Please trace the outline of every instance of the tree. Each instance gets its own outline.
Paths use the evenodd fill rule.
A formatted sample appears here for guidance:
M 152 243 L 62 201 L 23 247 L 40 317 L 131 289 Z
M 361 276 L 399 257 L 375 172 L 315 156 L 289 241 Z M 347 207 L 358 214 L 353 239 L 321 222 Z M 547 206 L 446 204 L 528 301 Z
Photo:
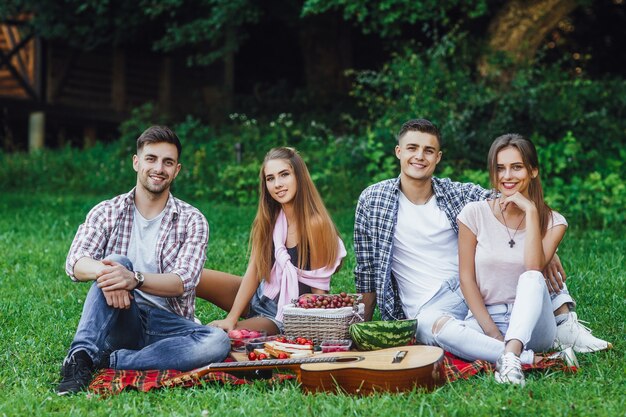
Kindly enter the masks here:
M 491 54 L 504 54 L 513 65 L 524 64 L 533 60 L 539 47 L 548 33 L 552 29 L 578 6 L 577 0 L 509 0 L 498 12 L 493 18 L 489 26 L 487 38 L 487 53 L 479 59 L 479 71 L 485 77 L 495 70 L 489 58 Z M 510 69 L 507 77 L 510 78 Z
M 135 3 L 121 0 L 8 0 L 0 8 L 0 13 L 15 13 L 23 10 L 34 12 L 33 24 L 37 33 L 46 38 L 61 38 L 78 47 L 87 49 L 106 44 L 116 45 L 141 39 L 157 50 L 166 52 L 179 51 L 186 53 L 188 64 L 203 66 L 222 60 L 224 71 L 222 83 L 227 105 L 233 99 L 235 54 L 246 40 L 251 26 L 263 19 L 278 17 L 297 29 L 304 66 L 304 76 L 309 92 L 323 97 L 334 91 L 345 92 L 348 84 L 343 72 L 351 66 L 351 27 L 355 26 L 367 34 L 373 34 L 400 44 L 419 33 L 433 44 L 438 42 L 447 34 L 454 31 L 467 31 L 483 45 L 484 51 L 477 60 L 477 67 L 482 77 L 504 72 L 505 77 L 495 78 L 501 81 L 509 80 L 515 66 L 532 60 L 547 33 L 575 8 L 580 0 L 508 0 L 503 3 L 492 0 L 378 0 L 285 0 L 279 3 L 261 3 L 248 0 L 140 0 Z M 504 55 L 506 59 L 491 59 Z
M 421 25 L 422 31 L 435 42 L 448 32 L 462 28 L 473 20 L 488 18 L 488 30 L 482 36 L 484 51 L 476 63 L 481 76 L 489 76 L 502 70 L 490 60 L 494 55 L 505 56 L 500 62 L 509 62 L 517 65 L 531 62 L 546 36 L 557 24 L 578 6 L 579 0 L 509 0 L 495 8 L 493 2 L 482 0 L 460 1 L 456 0 L 442 2 L 435 0 L 414 1 L 410 0 L 384 0 L 374 3 L 367 0 L 306 0 L 303 7 L 303 14 L 312 14 L 323 13 L 329 10 L 342 10 L 345 18 L 354 21 L 367 33 L 374 32 L 386 37 L 399 37 L 408 26 Z M 511 78 L 512 66 L 507 67 L 507 77 L 498 79 L 503 80 Z M 474 31 L 481 37 L 480 30 Z

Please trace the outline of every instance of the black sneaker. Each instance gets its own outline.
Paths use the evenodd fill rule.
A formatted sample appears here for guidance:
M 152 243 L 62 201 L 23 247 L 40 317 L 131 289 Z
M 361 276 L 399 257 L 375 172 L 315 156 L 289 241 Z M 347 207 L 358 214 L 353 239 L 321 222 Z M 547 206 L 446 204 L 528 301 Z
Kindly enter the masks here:
M 93 362 L 85 350 L 79 350 L 65 360 L 61 369 L 61 374 L 62 380 L 57 387 L 56 391 L 58 395 L 62 395 L 78 393 L 86 388 L 92 379 L 94 369 Z
M 110 368 L 110 356 L 112 352 L 111 350 L 107 350 L 103 352 L 101 356 L 97 367 L 103 369 Z

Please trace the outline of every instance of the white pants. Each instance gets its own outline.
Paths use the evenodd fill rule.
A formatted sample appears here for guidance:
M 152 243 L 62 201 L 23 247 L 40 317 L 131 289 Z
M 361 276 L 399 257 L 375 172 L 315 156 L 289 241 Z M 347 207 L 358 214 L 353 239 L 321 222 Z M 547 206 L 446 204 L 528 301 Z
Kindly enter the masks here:
M 471 314 L 464 321 L 443 315 L 448 319 L 434 335 L 435 340 L 441 347 L 459 357 L 468 360 L 486 360 L 493 363 L 503 354 L 506 341 L 516 339 L 522 342 L 524 351 L 522 357 L 523 363 L 532 363 L 533 351 L 544 351 L 551 348 L 556 334 L 556 324 L 553 312 L 552 302 L 543 275 L 538 271 L 528 271 L 521 275 L 517 286 L 515 302 L 511 304 L 488 305 L 487 309 L 498 328 L 505 337 L 505 342 L 500 341 L 486 335 L 475 318 Z

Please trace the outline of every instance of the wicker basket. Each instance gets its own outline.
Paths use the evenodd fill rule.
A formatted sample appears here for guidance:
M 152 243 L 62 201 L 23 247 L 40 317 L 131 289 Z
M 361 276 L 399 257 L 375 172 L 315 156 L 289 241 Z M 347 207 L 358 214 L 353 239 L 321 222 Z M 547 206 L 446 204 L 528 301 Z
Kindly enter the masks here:
M 357 307 L 346 307 L 331 309 L 322 309 L 314 308 L 308 309 L 297 307 L 293 304 L 285 306 L 283 310 L 283 322 L 285 331 L 285 335 L 289 338 L 302 337 L 313 340 L 314 344 L 320 344 L 323 340 L 338 339 L 350 339 L 349 328 L 351 324 L 363 321 L 364 311 L 364 304 L 360 303 Z

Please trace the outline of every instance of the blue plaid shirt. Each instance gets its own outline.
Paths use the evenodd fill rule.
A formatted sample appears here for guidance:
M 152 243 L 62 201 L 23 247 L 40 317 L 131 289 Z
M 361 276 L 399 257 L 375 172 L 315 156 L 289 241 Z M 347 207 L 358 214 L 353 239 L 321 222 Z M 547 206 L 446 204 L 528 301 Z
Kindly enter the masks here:
M 357 292 L 375 292 L 377 301 L 383 320 L 396 320 L 405 318 L 400 300 L 396 281 L 391 271 L 394 232 L 397 221 L 400 187 L 400 177 L 373 184 L 365 189 L 360 196 L 356 211 L 354 233 L 354 246 L 357 264 L 355 270 L 355 282 Z M 441 179 L 432 177 L 432 186 L 438 207 L 445 213 L 454 231 L 458 234 L 457 216 L 467 203 L 487 199 L 494 193 L 475 184 L 454 182 L 447 178 Z

